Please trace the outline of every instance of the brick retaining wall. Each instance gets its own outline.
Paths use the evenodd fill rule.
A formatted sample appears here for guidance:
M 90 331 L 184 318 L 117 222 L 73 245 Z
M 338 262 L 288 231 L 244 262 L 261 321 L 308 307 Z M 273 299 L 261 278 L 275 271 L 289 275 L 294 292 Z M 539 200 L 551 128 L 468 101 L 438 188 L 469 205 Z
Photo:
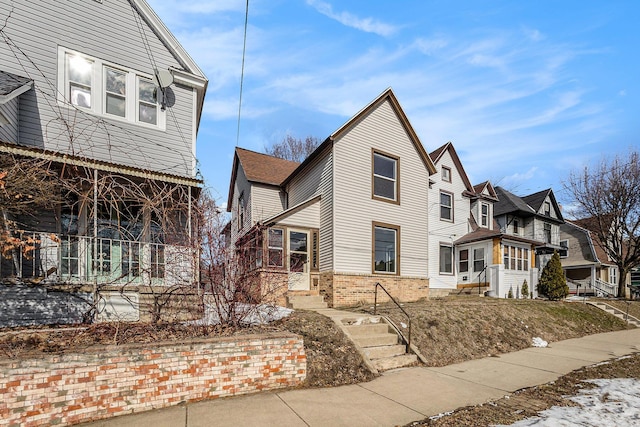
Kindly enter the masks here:
M 0 360 L 0 417 L 2 425 L 15 426 L 67 425 L 174 405 L 181 402 L 202 400 L 299 385 L 306 377 L 306 358 L 302 338 L 292 334 L 280 333 L 190 341 L 184 344 L 164 343 L 155 344 L 152 348 L 138 345 L 110 346 L 89 349 L 81 354 L 75 353 L 41 356 L 35 359 Z

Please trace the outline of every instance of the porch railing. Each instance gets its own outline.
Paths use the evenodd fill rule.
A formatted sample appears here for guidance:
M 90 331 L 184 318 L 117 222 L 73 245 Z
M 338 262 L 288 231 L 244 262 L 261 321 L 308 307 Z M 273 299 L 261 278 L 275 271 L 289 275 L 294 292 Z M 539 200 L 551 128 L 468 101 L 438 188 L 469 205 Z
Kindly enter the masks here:
M 616 297 L 618 296 L 618 288 L 616 284 L 613 284 L 605 282 L 599 279 L 595 279 L 594 284 L 594 288 L 598 291 L 602 292 L 603 293 L 607 296 Z
M 48 280 L 53 282 L 74 283 L 112 283 L 117 284 L 139 282 L 146 278 L 145 283 L 152 281 L 160 281 L 165 278 L 168 264 L 177 263 L 178 255 L 188 250 L 193 257 L 194 251 L 188 248 L 155 243 L 81 236 L 58 235 L 54 233 L 23 231 L 14 234 L 14 244 L 4 248 L 4 252 L 0 255 L 0 278 L 6 279 L 11 277 L 25 280 Z M 181 257 L 180 261 L 184 262 L 185 257 Z

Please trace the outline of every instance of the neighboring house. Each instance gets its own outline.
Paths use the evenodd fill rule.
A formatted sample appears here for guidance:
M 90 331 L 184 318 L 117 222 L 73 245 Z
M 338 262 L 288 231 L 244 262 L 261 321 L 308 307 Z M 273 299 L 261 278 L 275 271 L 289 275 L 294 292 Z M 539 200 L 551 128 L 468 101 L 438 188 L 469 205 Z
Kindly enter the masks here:
M 236 149 L 229 192 L 228 209 L 232 214 L 231 226 L 232 240 L 241 252 L 243 245 L 249 245 L 248 268 L 265 288 L 283 290 L 277 299 L 282 303 L 285 296 L 297 293 L 322 295 L 332 307 L 372 301 L 375 283 L 380 282 L 397 298 L 407 301 L 429 296 L 429 266 L 430 262 L 428 218 L 433 204 L 428 191 L 430 176 L 436 173 L 434 165 L 405 115 L 392 90 L 388 89 L 331 135 L 300 165 L 241 149 Z
M 429 224 L 429 254 L 438 254 L 437 258 L 432 256 L 429 263 L 431 296 L 446 295 L 460 287 L 462 279 L 468 284 L 478 277 L 474 268 L 481 268 L 477 273 L 484 272 L 485 258 L 490 252 L 485 253 L 484 248 L 464 248 L 461 254 L 454 242 L 472 231 L 472 224 L 478 224 L 470 218 L 478 214 L 478 209 L 482 209 L 483 215 L 481 220 L 485 229 L 490 229 L 492 224 L 491 206 L 493 201 L 488 194 L 478 194 L 470 182 L 452 143 L 450 141 L 429 154 L 438 172 L 431 179 L 429 193 L 430 204 L 428 220 Z M 478 201 L 489 198 L 488 202 L 483 202 L 481 207 Z
M 21 260 L 2 258 L 0 276 L 19 280 L 71 285 L 98 297 L 98 319 L 123 315 L 127 319 L 138 319 L 137 306 L 165 291 L 184 285 L 193 287 L 197 280 L 198 255 L 191 243 L 192 228 L 190 211 L 202 185 L 196 169 L 196 139 L 207 83 L 205 75 L 144 0 L 89 1 L 85 0 L 0 0 L 1 41 L 0 48 L 0 155 L 12 155 L 18 158 L 47 160 L 59 176 L 79 183 L 62 205 L 50 212 L 40 212 L 32 218 L 14 218 L 22 226 L 21 237 L 32 236 L 37 245 L 29 255 L 15 254 Z
M 618 267 L 609 259 L 598 238 L 589 231 L 590 223 L 589 219 L 567 221 L 560 225 L 560 244 L 562 248 L 560 252 L 561 261 L 571 293 L 583 292 L 611 296 L 617 295 L 618 283 Z

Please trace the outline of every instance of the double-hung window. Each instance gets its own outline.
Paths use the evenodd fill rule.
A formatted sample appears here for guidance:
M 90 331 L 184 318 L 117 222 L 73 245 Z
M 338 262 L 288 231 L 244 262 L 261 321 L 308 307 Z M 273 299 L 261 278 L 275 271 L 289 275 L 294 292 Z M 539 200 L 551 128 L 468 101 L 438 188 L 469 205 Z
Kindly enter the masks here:
M 440 267 L 439 269 L 440 273 L 449 274 L 453 274 L 453 246 L 445 244 L 440 244 L 440 255 L 439 259 L 440 263 Z
M 477 248 L 473 250 L 474 261 L 473 259 L 474 272 L 480 272 L 484 269 L 485 265 L 484 252 L 484 248 Z
M 453 221 L 453 194 L 448 192 L 440 191 L 440 219 L 449 221 Z
M 469 261 L 468 256 L 469 258 L 469 250 L 467 249 L 463 249 L 465 250 L 460 250 L 459 255 L 459 272 L 463 273 L 464 272 L 468 272 Z
M 399 158 L 373 151 L 373 177 L 372 175 L 373 186 L 372 193 L 374 198 L 395 203 L 399 203 L 398 167 L 399 163 Z
M 484 227 L 488 227 L 489 223 L 489 205 L 485 203 L 481 203 L 481 225 Z
M 374 247 L 373 249 L 374 255 L 373 264 L 373 273 L 399 274 L 398 258 L 399 238 L 399 227 L 374 223 L 373 228 Z
M 149 75 L 63 48 L 59 47 L 58 99 L 90 113 L 119 120 L 165 129 L 165 114 L 159 107 L 157 94 L 159 90 L 153 76 Z

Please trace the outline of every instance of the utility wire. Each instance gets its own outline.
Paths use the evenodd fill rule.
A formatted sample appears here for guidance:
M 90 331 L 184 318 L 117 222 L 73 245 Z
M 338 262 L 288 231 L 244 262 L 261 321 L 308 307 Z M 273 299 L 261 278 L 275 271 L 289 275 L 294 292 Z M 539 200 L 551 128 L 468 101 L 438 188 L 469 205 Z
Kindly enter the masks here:
M 247 31 L 248 23 L 249 1 L 250 0 L 246 0 L 245 22 L 244 27 L 243 51 L 242 54 L 241 77 L 240 86 L 239 102 L 238 113 L 237 134 L 236 141 L 236 148 L 239 144 L 240 128 L 241 113 L 242 99 L 243 90 L 244 70 L 246 51 Z

